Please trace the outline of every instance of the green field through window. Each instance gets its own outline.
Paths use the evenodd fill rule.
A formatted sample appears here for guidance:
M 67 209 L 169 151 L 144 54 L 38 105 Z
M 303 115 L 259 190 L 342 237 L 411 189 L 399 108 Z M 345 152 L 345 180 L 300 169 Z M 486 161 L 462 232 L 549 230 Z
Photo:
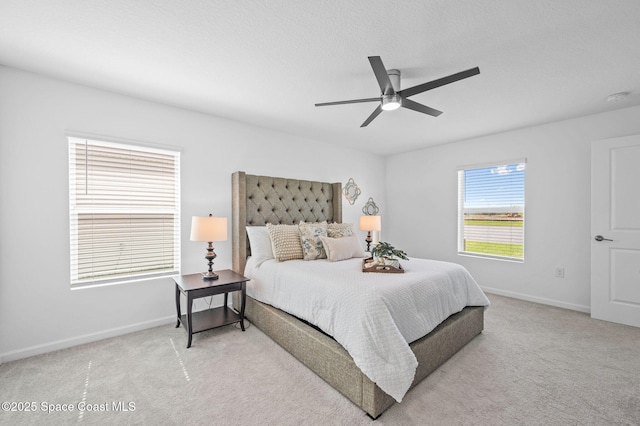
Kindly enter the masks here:
M 465 225 L 489 226 L 506 226 L 523 227 L 523 220 L 487 220 L 469 219 L 465 219 L 464 222 Z
M 473 253 L 511 257 L 518 258 L 523 258 L 523 244 L 514 244 L 490 242 L 472 241 L 465 241 L 464 252 Z

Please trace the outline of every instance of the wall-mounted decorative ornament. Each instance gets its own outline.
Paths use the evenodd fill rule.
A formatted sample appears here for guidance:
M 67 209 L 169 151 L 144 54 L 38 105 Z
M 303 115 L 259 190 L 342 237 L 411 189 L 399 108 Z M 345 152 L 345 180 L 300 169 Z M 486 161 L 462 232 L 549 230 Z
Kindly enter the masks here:
M 378 207 L 373 200 L 371 196 L 362 209 L 363 214 L 366 215 L 378 215 L 379 211 Z
M 350 178 L 343 188 L 343 193 L 350 205 L 353 205 L 358 197 L 361 193 L 360 189 L 354 181 L 353 178 Z

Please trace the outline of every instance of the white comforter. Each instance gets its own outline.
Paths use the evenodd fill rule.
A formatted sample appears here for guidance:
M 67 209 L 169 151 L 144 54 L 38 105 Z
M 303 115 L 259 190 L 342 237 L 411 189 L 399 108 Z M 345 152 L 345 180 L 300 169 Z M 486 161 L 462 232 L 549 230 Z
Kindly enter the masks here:
M 247 283 L 247 294 L 255 299 L 290 313 L 315 325 L 336 339 L 349 353 L 362 372 L 399 403 L 408 390 L 414 378 L 417 361 L 408 344 L 427 334 L 448 317 L 468 306 L 489 306 L 489 301 L 473 278 L 463 266 L 453 263 L 413 258 L 402 263 L 405 274 L 363 273 L 361 269 L 362 258 L 338 262 L 293 260 L 285 262 L 266 261 L 259 265 L 249 259 L 244 274 L 252 280 Z

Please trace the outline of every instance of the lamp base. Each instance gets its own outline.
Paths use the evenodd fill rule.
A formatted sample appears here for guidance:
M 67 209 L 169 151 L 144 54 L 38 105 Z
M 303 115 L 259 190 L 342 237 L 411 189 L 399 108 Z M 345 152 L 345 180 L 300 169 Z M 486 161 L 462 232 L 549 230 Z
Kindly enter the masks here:
M 215 280 L 219 278 L 217 274 L 212 269 L 213 265 L 213 261 L 217 256 L 214 251 L 214 246 L 213 248 L 212 242 L 208 242 L 207 253 L 205 257 L 208 261 L 208 271 L 202 273 L 203 276 L 203 280 Z
M 372 239 L 371 235 L 371 231 L 368 231 L 367 236 L 365 240 L 367 247 L 367 252 L 370 252 L 370 245 L 373 240 Z
M 206 271 L 208 272 L 202 272 L 203 280 L 215 280 L 219 278 L 218 274 L 215 274 L 217 273 L 210 271 Z

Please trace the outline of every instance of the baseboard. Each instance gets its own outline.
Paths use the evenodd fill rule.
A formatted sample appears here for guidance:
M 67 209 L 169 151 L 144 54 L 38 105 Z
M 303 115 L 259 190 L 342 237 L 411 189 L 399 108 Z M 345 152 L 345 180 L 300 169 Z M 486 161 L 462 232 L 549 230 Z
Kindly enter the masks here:
M 572 310 L 590 314 L 590 307 L 544 298 L 529 295 L 525 294 L 481 286 L 482 290 L 488 293 L 533 302 L 552 306 Z
M 0 364 L 11 361 L 25 358 L 67 348 L 108 338 L 126 334 L 171 323 L 175 323 L 176 319 L 175 315 L 171 316 L 121 327 L 111 329 L 70 338 L 17 350 L 5 353 L 0 355 Z
M 11 361 L 25 358 L 100 340 L 116 336 L 130 333 L 175 322 L 175 316 L 167 317 L 107 330 L 34 346 L 5 353 L 0 355 L 0 364 Z M 482 286 L 482 290 L 488 293 L 552 306 L 586 313 L 590 315 L 590 307 L 558 301 L 551 299 L 537 297 L 515 292 Z

